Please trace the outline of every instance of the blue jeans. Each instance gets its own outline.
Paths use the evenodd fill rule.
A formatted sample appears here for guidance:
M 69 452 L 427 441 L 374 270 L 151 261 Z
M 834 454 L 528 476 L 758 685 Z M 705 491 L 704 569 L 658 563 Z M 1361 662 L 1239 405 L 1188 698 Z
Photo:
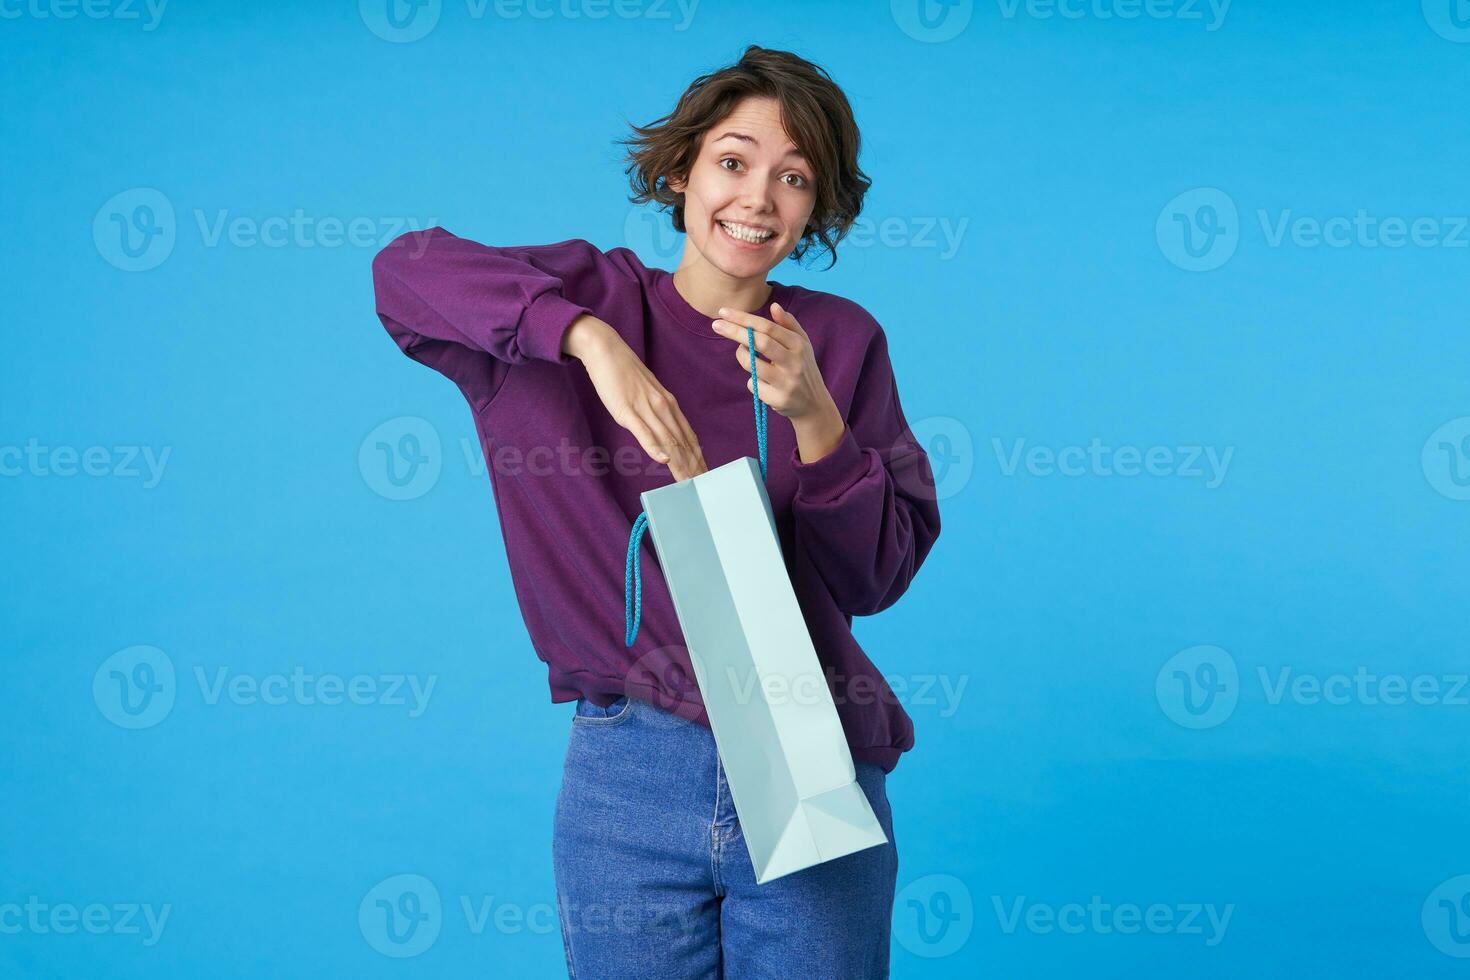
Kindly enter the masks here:
M 579 699 L 574 714 L 554 822 L 553 860 L 569 976 L 583 980 L 717 980 L 722 977 L 863 980 L 888 977 L 891 916 L 897 870 L 897 854 L 882 768 L 857 761 L 856 775 L 890 841 L 758 886 L 710 730 L 641 700 L 621 698 L 605 709 Z

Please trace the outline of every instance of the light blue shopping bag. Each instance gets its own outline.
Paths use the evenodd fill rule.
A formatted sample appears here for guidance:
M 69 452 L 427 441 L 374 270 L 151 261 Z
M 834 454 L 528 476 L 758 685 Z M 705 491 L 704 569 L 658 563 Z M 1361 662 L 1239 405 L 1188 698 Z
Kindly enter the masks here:
M 786 570 L 765 484 L 765 406 L 756 392 L 756 424 L 761 460 L 744 457 L 694 477 L 641 495 L 645 513 L 635 522 L 628 562 L 628 645 L 636 635 L 641 586 L 636 553 L 645 523 L 650 531 L 682 630 L 758 883 L 888 841 L 860 785 L 832 697 Z

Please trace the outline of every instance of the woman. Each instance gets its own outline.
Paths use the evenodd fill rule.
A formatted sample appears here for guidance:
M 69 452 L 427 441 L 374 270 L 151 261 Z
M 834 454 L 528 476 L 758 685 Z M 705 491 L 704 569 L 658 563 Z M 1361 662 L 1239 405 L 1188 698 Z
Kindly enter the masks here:
M 492 248 L 437 229 L 400 236 L 374 259 L 378 315 L 404 353 L 455 380 L 472 407 L 489 470 L 518 601 L 537 655 L 547 664 L 553 702 L 577 700 L 554 824 L 554 864 L 569 973 L 590 978 L 885 977 L 897 858 L 884 778 L 913 742 L 912 723 L 852 636 L 850 619 L 889 607 L 906 590 L 941 527 L 927 458 L 907 429 L 880 326 L 859 305 L 839 297 L 765 279 L 783 259 L 834 248 L 858 216 L 869 181 L 858 167 L 859 134 L 847 98 L 822 69 L 794 55 L 751 46 L 736 65 L 694 80 L 672 112 L 628 138 L 633 201 L 663 204 L 687 241 L 677 271 L 648 268 L 628 248 L 600 249 L 580 239 L 540 246 Z M 620 603 L 629 533 L 643 492 L 755 452 L 755 398 L 787 421 L 769 424 L 767 488 L 791 580 L 830 683 L 862 786 L 890 841 L 757 886 L 667 589 L 653 561 L 645 561 L 641 621 L 630 631 Z

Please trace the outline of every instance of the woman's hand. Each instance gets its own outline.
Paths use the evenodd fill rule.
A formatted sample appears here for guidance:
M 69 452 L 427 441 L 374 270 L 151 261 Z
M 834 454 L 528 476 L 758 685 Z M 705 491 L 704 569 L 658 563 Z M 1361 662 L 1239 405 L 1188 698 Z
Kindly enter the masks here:
M 753 327 L 756 351 L 767 359 L 756 364 L 760 400 L 779 414 L 793 421 L 826 411 L 835 405 L 817 366 L 808 336 L 795 317 L 777 303 L 772 303 L 771 308 L 775 321 L 743 311 L 720 308 L 721 319 L 713 321 L 714 331 L 737 342 L 735 357 L 747 373 L 751 370 L 751 353 L 747 341 L 747 326 Z M 746 387 L 753 390 L 753 383 L 747 378 Z
M 799 456 L 803 462 L 812 462 L 823 457 L 837 445 L 845 432 L 845 423 L 820 373 L 808 335 L 793 315 L 778 303 L 771 303 L 774 321 L 747 312 L 724 308 L 720 309 L 721 318 L 713 321 L 712 328 L 719 334 L 737 342 L 735 358 L 749 375 L 752 355 L 747 342 L 747 325 L 754 330 L 755 350 L 767 360 L 756 361 L 757 390 L 752 380 L 747 378 L 746 387 L 756 392 L 761 401 L 781 415 L 791 420 L 797 437 Z
M 563 349 L 583 363 L 601 401 L 617 424 L 630 431 L 651 458 L 668 466 L 674 479 L 679 482 L 708 470 L 693 430 L 673 397 L 610 325 L 596 317 L 584 314 L 571 324 L 564 337 Z

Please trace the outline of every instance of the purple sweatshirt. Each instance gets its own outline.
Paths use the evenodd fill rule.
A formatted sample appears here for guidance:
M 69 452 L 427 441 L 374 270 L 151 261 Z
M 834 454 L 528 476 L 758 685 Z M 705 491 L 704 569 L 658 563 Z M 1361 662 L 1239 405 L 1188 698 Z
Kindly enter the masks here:
M 373 271 L 378 316 L 403 353 L 454 380 L 472 409 L 492 486 L 517 599 L 535 651 L 548 668 L 553 703 L 585 697 L 603 706 L 626 693 L 708 726 L 674 607 L 648 538 L 642 544 L 642 624 L 633 648 L 624 641 L 624 577 L 630 527 L 641 509 L 639 493 L 673 482 L 668 466 L 654 462 L 604 408 L 581 362 L 560 352 L 564 332 L 577 317 L 588 312 L 609 323 L 677 401 L 698 439 L 708 468 L 757 453 L 752 395 L 733 343 L 711 330 L 711 320 L 683 300 L 667 271 L 647 267 L 626 247 L 604 252 L 580 238 L 542 246 L 490 247 L 436 228 L 400 235 L 374 258 Z M 881 327 L 859 304 L 831 294 L 773 282 L 771 298 L 791 311 L 811 338 L 815 360 L 847 427 L 835 449 L 818 461 L 800 462 L 792 423 L 769 411 L 767 487 L 788 572 L 854 756 L 891 771 L 914 740 L 911 720 L 851 632 L 852 616 L 881 612 L 904 593 L 938 536 L 940 521 L 928 459 L 907 428 Z

